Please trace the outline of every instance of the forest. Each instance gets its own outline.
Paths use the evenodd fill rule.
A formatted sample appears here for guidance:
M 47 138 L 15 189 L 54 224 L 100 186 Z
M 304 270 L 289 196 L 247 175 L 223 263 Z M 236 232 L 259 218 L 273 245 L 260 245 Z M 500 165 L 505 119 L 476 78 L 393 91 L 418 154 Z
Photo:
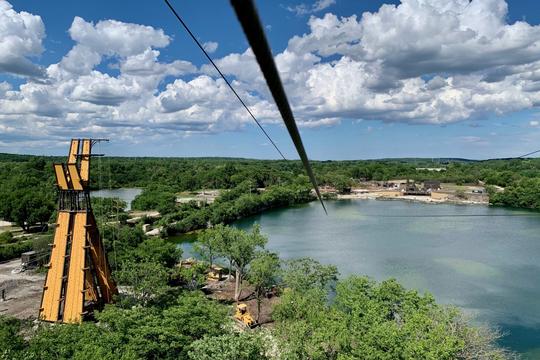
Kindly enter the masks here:
M 227 223 L 239 218 L 274 207 L 284 206 L 314 200 L 309 194 L 310 186 L 299 161 L 263 160 L 217 158 L 110 158 L 96 158 L 92 163 L 92 188 L 142 187 L 145 192 L 132 203 L 135 209 L 156 209 L 168 216 L 169 223 L 176 222 L 171 230 L 181 232 L 199 228 L 202 223 Z M 457 159 L 388 159 L 382 160 L 348 161 L 313 161 L 313 168 L 320 185 L 331 185 L 340 190 L 362 181 L 408 178 L 418 181 L 437 180 L 459 184 L 476 184 L 480 181 L 486 184 L 505 188 L 505 192 L 497 192 L 488 186 L 492 204 L 497 205 L 540 210 L 540 159 L 516 159 L 481 161 L 468 161 Z M 0 219 L 13 222 L 26 230 L 33 226 L 45 224 L 55 217 L 55 189 L 52 162 L 63 160 L 59 158 L 21 155 L 0 154 Z M 174 200 L 178 192 L 201 189 L 218 189 L 227 190 L 212 209 L 195 210 L 189 206 L 176 206 Z M 447 171 L 435 172 L 416 168 L 444 167 Z
M 133 201 L 132 208 L 139 210 L 158 210 L 162 216 L 159 224 L 168 235 L 206 228 L 209 224 L 231 223 L 238 219 L 273 208 L 290 206 L 315 200 L 309 182 L 299 161 L 237 159 L 227 158 L 99 158 L 93 160 L 91 167 L 93 189 L 111 189 L 123 187 L 141 187 L 144 191 Z M 472 161 L 460 159 L 396 159 L 353 161 L 313 161 L 313 168 L 320 185 L 330 185 L 341 191 L 362 181 L 380 181 L 398 178 L 409 178 L 417 181 L 434 180 L 459 184 L 471 184 L 486 183 L 491 205 L 540 210 L 540 159 L 507 159 L 484 161 Z M 6 154 L 0 154 L 0 219 L 14 223 L 26 232 L 37 232 L 46 231 L 48 223 L 54 221 L 56 214 L 56 190 L 52 164 L 64 158 Z M 221 189 L 222 193 L 213 204 L 200 207 L 193 203 L 177 204 L 175 200 L 178 192 L 193 191 L 202 189 Z M 0 261 L 18 256 L 22 252 L 41 246 L 30 241 L 10 243 L 0 238 Z M 446 171 L 417 170 L 430 167 L 444 167 Z M 96 214 L 103 204 L 95 200 Z M 495 191 L 494 186 L 504 187 L 504 191 Z

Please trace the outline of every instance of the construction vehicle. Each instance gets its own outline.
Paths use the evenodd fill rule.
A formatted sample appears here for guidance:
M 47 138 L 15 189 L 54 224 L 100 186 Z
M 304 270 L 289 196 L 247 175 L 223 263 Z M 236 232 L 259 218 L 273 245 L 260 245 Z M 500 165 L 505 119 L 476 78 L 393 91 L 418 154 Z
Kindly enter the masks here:
M 236 311 L 234 317 L 238 322 L 244 326 L 251 328 L 257 326 L 257 323 L 249 312 L 246 304 L 244 303 L 239 303 L 236 307 Z
M 176 265 L 176 266 L 184 268 L 190 268 L 196 265 L 197 263 L 197 261 L 193 258 L 188 258 L 186 259 L 182 259 L 179 264 Z
M 212 265 L 208 273 L 207 274 L 207 281 L 210 282 L 215 282 L 224 280 L 223 270 L 224 269 L 220 267 L 215 265 Z

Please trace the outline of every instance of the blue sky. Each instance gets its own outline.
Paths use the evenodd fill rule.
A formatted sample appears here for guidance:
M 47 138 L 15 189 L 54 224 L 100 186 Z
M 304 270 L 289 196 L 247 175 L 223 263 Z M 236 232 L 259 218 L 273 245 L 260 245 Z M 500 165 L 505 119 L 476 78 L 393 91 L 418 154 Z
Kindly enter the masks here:
M 540 92 L 540 13 L 532 1 L 476 0 L 450 0 L 365 1 L 321 0 L 317 1 L 256 1 L 310 156 L 314 159 L 358 159 L 392 157 L 452 157 L 483 158 L 517 156 L 540 148 Z M 0 126 L 0 152 L 64 155 L 67 139 L 73 136 L 109 137 L 112 141 L 102 149 L 112 155 L 145 156 L 233 156 L 255 158 L 278 158 L 277 154 L 206 63 L 204 57 L 161 1 L 105 2 L 0 0 L 0 35 Z M 211 56 L 217 60 L 288 158 L 297 158 L 293 147 L 261 79 L 245 39 L 228 1 L 171 1 L 201 42 L 218 44 Z

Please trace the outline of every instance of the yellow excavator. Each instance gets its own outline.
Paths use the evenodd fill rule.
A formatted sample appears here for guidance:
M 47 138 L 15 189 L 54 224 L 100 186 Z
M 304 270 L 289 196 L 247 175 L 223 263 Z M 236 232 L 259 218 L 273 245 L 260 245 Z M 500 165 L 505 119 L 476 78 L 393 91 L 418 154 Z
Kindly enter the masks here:
M 236 307 L 236 311 L 234 316 L 235 320 L 236 320 L 244 326 L 251 328 L 252 328 L 258 325 L 248 310 L 247 305 L 244 303 L 239 303 Z
M 207 274 L 207 281 L 210 282 L 216 282 L 224 280 L 224 269 L 216 265 L 212 265 L 208 273 Z

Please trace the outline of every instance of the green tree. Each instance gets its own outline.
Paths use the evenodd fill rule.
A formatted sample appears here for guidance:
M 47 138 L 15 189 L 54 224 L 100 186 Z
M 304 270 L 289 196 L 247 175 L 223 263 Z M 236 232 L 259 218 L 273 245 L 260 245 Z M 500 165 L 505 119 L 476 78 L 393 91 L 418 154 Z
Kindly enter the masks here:
M 54 204 L 43 192 L 38 189 L 32 190 L 27 188 L 26 190 L 17 192 L 20 194 L 13 194 L 11 209 L 9 213 L 5 218 L 6 220 L 14 222 L 26 231 L 34 224 L 47 224 L 54 210 Z
M 464 190 L 463 189 L 460 189 L 456 190 L 455 194 L 457 198 L 462 199 L 466 199 L 467 197 L 467 196 Z
M 13 235 L 10 231 L 7 231 L 0 233 L 0 245 L 3 245 L 15 242 L 17 240 L 15 239 L 14 239 Z
M 267 242 L 267 238 L 261 234 L 259 225 L 254 225 L 250 233 L 238 229 L 232 228 L 230 230 L 235 240 L 230 245 L 226 252 L 231 259 L 235 270 L 235 301 L 238 301 L 240 297 L 242 289 L 242 282 L 248 266 L 254 258 L 257 250 L 263 248 Z
M 220 336 L 208 337 L 195 341 L 190 347 L 189 354 L 189 359 L 194 360 L 262 360 L 270 358 L 265 355 L 265 350 L 264 341 L 259 334 L 245 332 L 243 333 L 237 333 L 225 334 Z
M 94 213 L 98 219 L 105 222 L 110 220 L 108 219 L 116 218 L 116 216 L 120 217 L 121 214 L 122 216 L 127 205 L 126 202 L 118 198 L 112 198 L 92 197 L 91 201 L 92 203 L 92 209 Z
M 138 210 L 158 210 L 162 215 L 176 211 L 176 195 L 171 187 L 157 183 L 145 188 L 142 193 L 135 197 L 131 204 L 132 208 Z
M 97 318 L 103 326 L 124 339 L 124 348 L 136 355 L 131 358 L 144 359 L 186 359 L 190 344 L 206 336 L 217 336 L 222 334 L 224 326 L 230 321 L 227 315 L 227 307 L 207 299 L 199 292 L 183 292 L 175 300 L 157 307 L 138 307 L 127 309 L 122 309 L 115 306 L 109 306 L 101 313 L 97 314 Z
M 350 192 L 351 187 L 351 183 L 352 183 L 350 179 L 343 175 L 337 175 L 332 179 L 332 183 L 338 192 L 341 193 Z
M 286 359 L 355 359 L 360 358 L 369 360 L 390 359 L 412 360 L 417 359 L 510 359 L 512 355 L 497 347 L 493 333 L 480 330 L 471 326 L 465 321 L 457 308 L 438 306 L 430 294 L 420 295 L 415 291 L 405 289 L 393 279 L 378 283 L 365 277 L 352 276 L 337 283 L 335 297 L 330 303 L 320 292 L 321 288 L 315 287 L 303 292 L 287 287 L 280 302 L 275 308 L 274 317 L 277 321 L 274 334 Z
M 182 251 L 177 245 L 160 238 L 149 238 L 140 243 L 134 250 L 130 252 L 130 258 L 138 262 L 155 262 L 167 268 L 173 267 L 181 259 Z
M 92 323 L 84 323 L 79 325 L 45 326 L 40 326 L 34 336 L 30 339 L 29 344 L 24 353 L 24 359 L 56 360 L 57 359 L 74 359 L 81 360 L 93 358 L 97 358 L 109 360 L 118 359 L 126 360 L 137 358 L 135 353 L 125 346 L 123 338 L 117 333 L 112 331 L 106 327 L 96 325 Z
M 171 271 L 171 278 L 174 283 L 181 285 L 185 287 L 190 290 L 195 290 L 203 286 L 206 282 L 207 265 L 198 262 L 189 267 L 174 267 Z
M 166 293 L 168 289 L 168 283 L 169 275 L 167 269 L 161 264 L 154 262 L 135 262 L 131 261 L 125 263 L 120 271 L 115 274 L 120 284 L 130 286 L 129 295 L 135 302 L 147 306 L 150 300 L 158 298 Z
M 25 341 L 20 334 L 21 328 L 21 323 L 18 319 L 10 318 L 0 315 L 0 359 L 22 359 L 21 354 L 26 345 Z
M 304 292 L 315 288 L 325 290 L 329 287 L 333 286 L 337 280 L 339 273 L 336 266 L 332 265 L 324 265 L 310 258 L 301 258 L 287 261 L 282 274 L 284 285 L 295 291 Z
M 0 359 L 3 351 L 7 359 L 41 359 L 45 360 L 62 359 L 76 359 L 81 360 L 98 358 L 108 360 L 120 359 L 124 360 L 139 359 L 186 359 L 191 345 L 194 341 L 207 337 L 215 337 L 223 334 L 224 328 L 228 321 L 226 307 L 209 300 L 199 293 L 187 292 L 158 307 L 147 307 L 137 306 L 125 309 L 110 304 L 101 312 L 95 313 L 98 323 L 88 322 L 77 325 L 52 326 L 43 324 L 34 329 L 28 328 L 20 328 L 15 320 L 4 321 L 0 316 Z M 31 335 L 27 342 L 19 335 L 20 331 Z
M 261 305 L 262 299 L 271 288 L 277 284 L 277 280 L 280 267 L 280 262 L 277 254 L 267 251 L 263 251 L 256 254 L 255 258 L 251 262 L 248 276 L 249 282 L 255 287 L 255 294 L 257 301 L 257 315 L 256 319 L 258 323 L 260 319 Z
M 224 242 L 223 238 L 227 235 L 227 231 L 223 225 L 219 224 L 214 228 L 208 229 L 204 231 L 197 237 L 197 241 L 194 245 L 194 251 L 200 255 L 203 259 L 209 262 L 211 267 L 213 265 L 215 258 L 218 254 L 220 248 Z

